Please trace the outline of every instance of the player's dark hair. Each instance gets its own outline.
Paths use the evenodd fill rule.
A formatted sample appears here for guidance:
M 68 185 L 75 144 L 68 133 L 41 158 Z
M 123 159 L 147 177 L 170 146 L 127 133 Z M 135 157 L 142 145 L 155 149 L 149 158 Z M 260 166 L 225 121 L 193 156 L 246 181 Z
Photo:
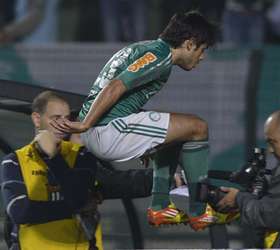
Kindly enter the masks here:
M 178 13 L 173 16 L 170 20 L 167 26 L 164 30 L 159 37 L 170 45 L 171 47 L 176 48 L 181 46 L 184 41 L 189 39 L 193 39 L 198 48 L 202 44 L 206 44 L 210 47 L 214 45 L 216 38 L 217 26 L 206 19 L 200 13 L 196 11 L 192 11 L 185 13 Z
M 67 103 L 67 101 L 61 96 L 52 91 L 44 91 L 34 98 L 32 105 L 32 112 L 36 112 L 40 114 L 44 114 L 46 110 L 47 105 L 50 101 L 54 101 L 56 100 Z

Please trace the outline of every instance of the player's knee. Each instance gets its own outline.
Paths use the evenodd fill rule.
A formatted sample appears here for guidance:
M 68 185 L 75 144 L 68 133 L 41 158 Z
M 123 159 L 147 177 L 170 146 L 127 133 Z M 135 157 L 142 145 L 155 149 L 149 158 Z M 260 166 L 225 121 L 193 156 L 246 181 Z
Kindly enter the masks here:
M 193 139 L 196 140 L 203 140 L 208 139 L 208 126 L 207 122 L 200 118 L 199 118 L 197 119 L 196 119 L 194 128 L 195 130 L 194 134 L 193 135 Z

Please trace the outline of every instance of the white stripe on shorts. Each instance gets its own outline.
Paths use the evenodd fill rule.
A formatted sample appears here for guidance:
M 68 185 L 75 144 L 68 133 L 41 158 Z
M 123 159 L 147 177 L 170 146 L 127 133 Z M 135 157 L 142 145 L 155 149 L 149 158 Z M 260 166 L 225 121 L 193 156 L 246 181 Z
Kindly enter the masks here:
M 131 133 L 136 134 L 153 137 L 159 138 L 163 138 L 164 139 L 166 137 L 167 129 L 165 129 L 153 126 L 139 124 L 129 123 L 128 125 L 122 120 L 120 119 L 112 121 L 112 125 L 121 133 Z

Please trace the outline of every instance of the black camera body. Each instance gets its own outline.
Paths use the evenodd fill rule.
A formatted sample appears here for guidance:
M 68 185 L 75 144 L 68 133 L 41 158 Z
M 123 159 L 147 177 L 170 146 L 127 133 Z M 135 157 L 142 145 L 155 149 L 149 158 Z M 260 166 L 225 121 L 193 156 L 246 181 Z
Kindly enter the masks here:
M 208 177 L 202 180 L 198 185 L 198 195 L 197 200 L 203 202 L 207 202 L 215 209 L 217 204 L 226 194 L 219 188 L 210 184 L 209 178 L 212 178 L 226 180 L 240 185 L 245 188 L 246 191 L 251 193 L 256 196 L 257 199 L 260 199 L 266 193 L 267 187 L 267 182 L 266 175 L 270 175 L 271 171 L 268 169 L 266 169 L 266 164 L 265 149 L 261 148 L 254 148 L 252 159 L 250 160 L 239 170 L 232 172 L 227 171 L 211 170 L 208 171 Z

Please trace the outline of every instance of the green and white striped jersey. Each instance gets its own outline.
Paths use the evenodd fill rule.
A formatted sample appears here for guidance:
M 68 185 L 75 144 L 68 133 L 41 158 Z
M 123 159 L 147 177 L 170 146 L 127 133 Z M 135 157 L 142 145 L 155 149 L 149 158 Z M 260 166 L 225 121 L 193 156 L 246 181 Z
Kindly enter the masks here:
M 171 50 L 169 45 L 160 39 L 147 41 L 135 43 L 124 48 L 119 51 L 109 60 L 100 73 L 92 86 L 89 94 L 83 105 L 79 115 L 80 120 L 84 119 L 97 95 L 112 79 L 120 79 L 125 84 L 127 91 L 109 111 L 105 113 L 96 125 L 105 125 L 114 119 L 127 116 L 133 113 L 137 113 L 150 98 L 160 90 L 167 81 L 170 75 L 172 66 Z

